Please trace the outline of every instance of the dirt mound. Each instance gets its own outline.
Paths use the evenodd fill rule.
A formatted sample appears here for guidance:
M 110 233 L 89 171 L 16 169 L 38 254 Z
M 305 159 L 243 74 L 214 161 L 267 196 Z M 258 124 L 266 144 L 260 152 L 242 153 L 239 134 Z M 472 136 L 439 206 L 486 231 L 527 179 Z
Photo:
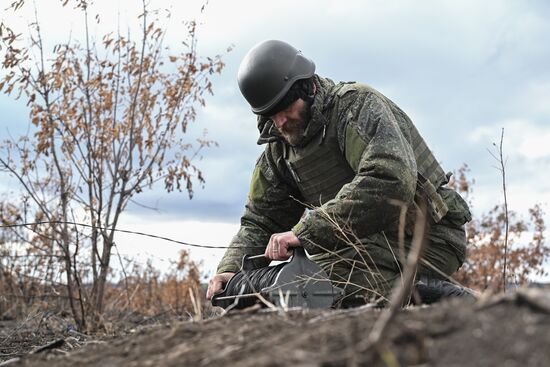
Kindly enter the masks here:
M 27 356 L 9 366 L 206 366 L 214 365 L 255 366 L 283 366 L 290 365 L 313 366 L 379 365 L 386 366 L 411 365 L 448 366 L 550 366 L 550 290 L 538 290 L 532 289 L 495 297 L 474 304 L 463 300 L 455 300 L 427 307 L 412 307 L 401 312 L 390 326 L 387 343 L 373 352 L 364 342 L 381 310 L 367 308 L 333 311 L 300 310 L 285 312 L 268 311 L 228 314 L 222 317 L 202 321 L 160 325 L 140 329 L 133 334 L 105 342 L 88 345 L 65 355 L 41 353 Z

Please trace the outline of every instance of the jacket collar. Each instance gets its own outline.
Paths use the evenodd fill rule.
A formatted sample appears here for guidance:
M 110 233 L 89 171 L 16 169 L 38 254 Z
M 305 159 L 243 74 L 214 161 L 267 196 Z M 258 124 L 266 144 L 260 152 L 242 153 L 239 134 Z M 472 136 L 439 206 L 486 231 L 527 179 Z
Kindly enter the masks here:
M 313 103 L 311 107 L 311 118 L 305 131 L 304 139 L 300 145 L 303 146 L 307 144 L 319 131 L 325 127 L 328 122 L 326 118 L 323 114 L 325 108 L 327 107 L 331 100 L 329 91 L 333 88 L 335 84 L 332 80 L 315 75 L 314 82 L 316 86 L 316 91 Z M 257 123 L 260 134 L 257 144 L 260 145 L 272 142 L 279 140 L 284 141 L 282 137 L 271 119 L 262 116 L 258 116 Z

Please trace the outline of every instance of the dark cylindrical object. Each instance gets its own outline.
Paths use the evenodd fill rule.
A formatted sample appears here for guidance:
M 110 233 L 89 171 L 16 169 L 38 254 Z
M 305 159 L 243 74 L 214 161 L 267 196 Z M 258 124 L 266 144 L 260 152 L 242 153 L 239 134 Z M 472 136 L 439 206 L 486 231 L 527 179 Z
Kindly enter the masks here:
M 235 308 L 245 308 L 253 305 L 258 302 L 258 298 L 254 296 L 248 297 L 236 297 L 232 299 L 222 299 L 228 295 L 235 296 L 246 295 L 258 293 L 263 289 L 268 287 L 274 284 L 278 274 L 287 263 L 282 263 L 275 266 L 237 272 L 227 284 L 223 292 L 213 299 L 217 304 L 214 305 L 226 308 L 236 302 Z M 223 298 L 217 300 L 215 298 Z

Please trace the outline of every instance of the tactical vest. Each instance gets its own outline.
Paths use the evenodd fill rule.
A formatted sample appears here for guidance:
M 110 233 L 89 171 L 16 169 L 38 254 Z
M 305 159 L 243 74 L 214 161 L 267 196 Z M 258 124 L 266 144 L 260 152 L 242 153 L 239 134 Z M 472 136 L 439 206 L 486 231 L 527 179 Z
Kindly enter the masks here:
M 293 147 L 283 143 L 283 158 L 299 189 L 306 204 L 313 206 L 319 206 L 334 198 L 343 186 L 354 178 L 355 173 L 346 160 L 339 146 L 338 140 L 337 123 L 326 121 L 322 129 L 303 147 Z
M 339 144 L 338 133 L 338 120 L 336 116 L 332 116 L 327 120 L 323 121 L 325 126 L 303 147 L 293 147 L 283 143 L 283 158 L 301 193 L 305 204 L 316 207 L 321 205 L 334 198 L 343 186 L 354 178 L 356 174 L 347 161 Z M 406 128 L 410 137 L 410 142 L 413 149 L 417 165 L 417 193 L 423 192 L 428 200 L 428 209 L 434 222 L 439 222 L 448 211 L 448 207 L 436 189 L 448 182 L 448 178 L 414 125 L 407 117 L 405 127 L 400 125 L 402 129 Z M 384 96 L 367 86 L 356 84 L 344 84 L 336 87 L 337 92 L 333 91 L 337 97 L 343 96 L 346 92 L 355 90 L 362 87 L 367 87 L 389 103 L 394 108 L 398 107 Z

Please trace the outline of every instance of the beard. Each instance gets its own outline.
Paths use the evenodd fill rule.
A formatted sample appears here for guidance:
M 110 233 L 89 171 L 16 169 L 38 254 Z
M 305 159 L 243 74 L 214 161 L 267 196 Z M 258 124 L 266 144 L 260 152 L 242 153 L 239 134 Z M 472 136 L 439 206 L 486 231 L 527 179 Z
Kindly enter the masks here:
M 278 130 L 282 136 L 290 145 L 294 146 L 298 146 L 303 140 L 305 136 L 305 131 L 308 125 L 311 116 L 311 112 L 310 105 L 306 103 L 303 107 L 299 112 L 299 118 L 297 119 L 288 120 L 281 129 Z

